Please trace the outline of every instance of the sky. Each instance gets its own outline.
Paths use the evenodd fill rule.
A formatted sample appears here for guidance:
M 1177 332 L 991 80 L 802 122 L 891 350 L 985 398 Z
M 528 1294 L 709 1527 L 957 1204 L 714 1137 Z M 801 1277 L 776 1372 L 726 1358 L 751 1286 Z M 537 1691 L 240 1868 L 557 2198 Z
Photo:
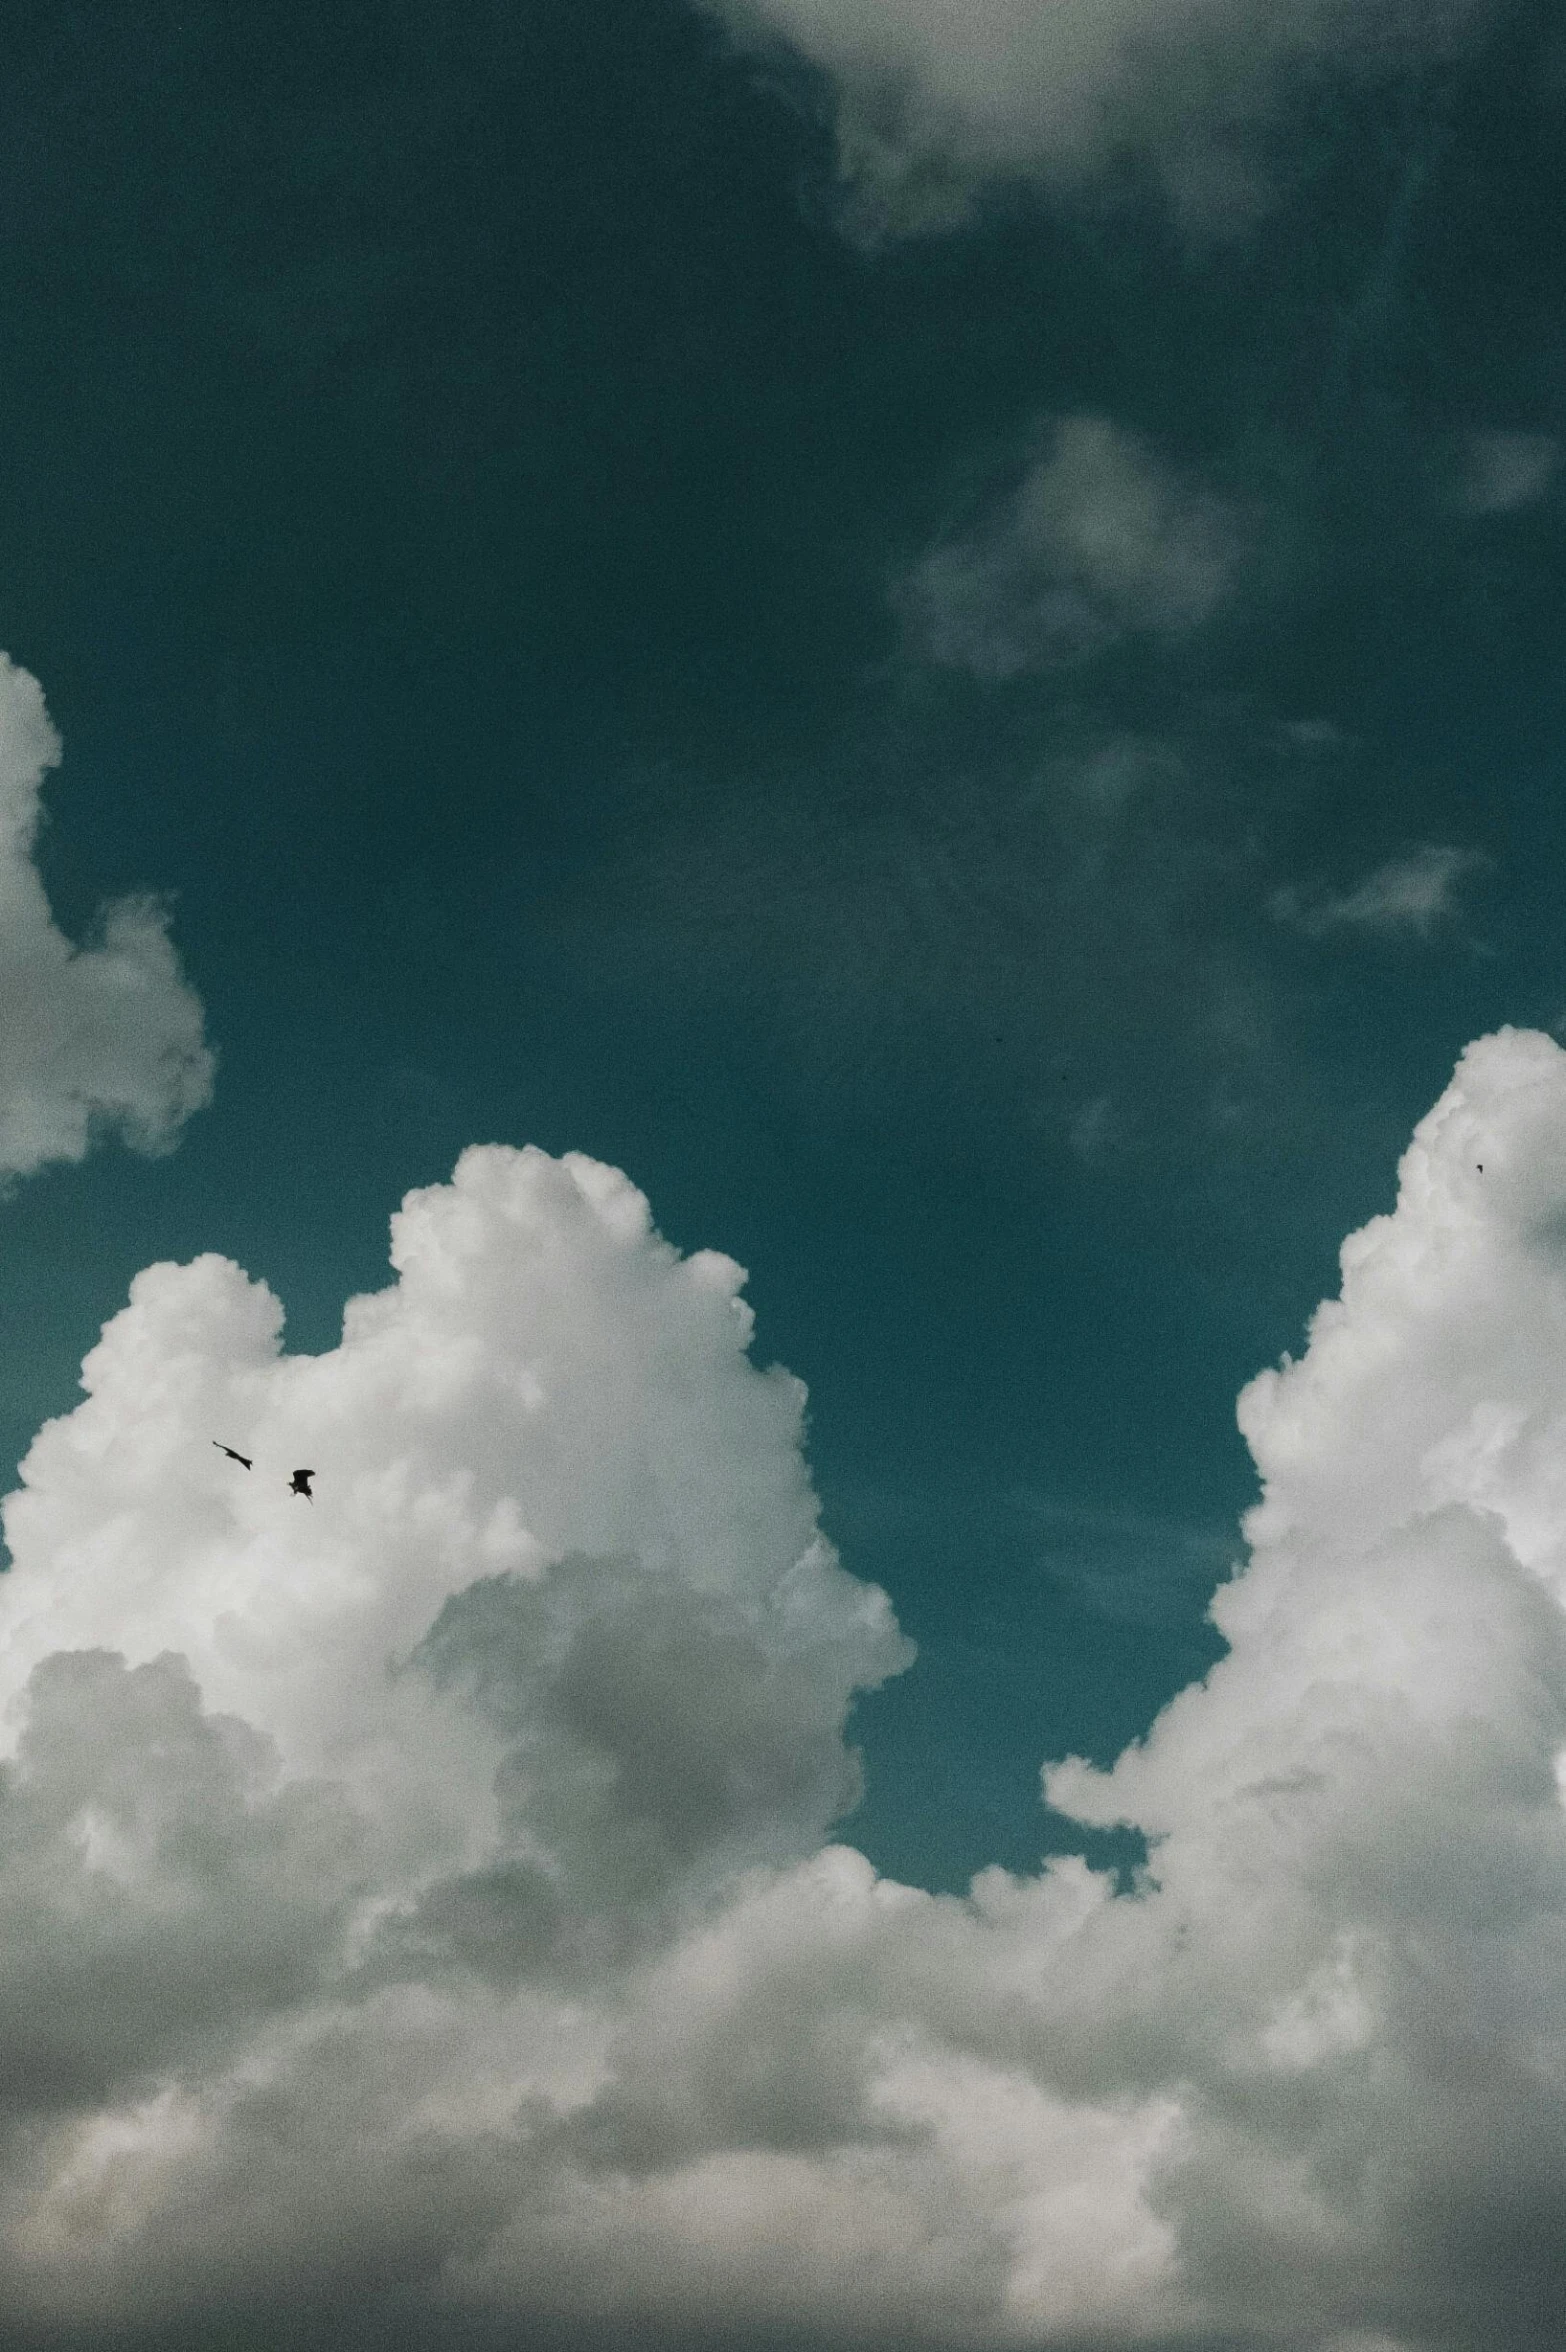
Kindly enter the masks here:
M 1566 619 L 1566 29 L 1535 0 L 788 0 L 146 0 L 129 14 L 33 0 L 9 24 L 0 120 L 0 1485 L 0 2291 L 20 2352 L 539 2347 L 620 2352 L 1543 2352 L 1566 2335 L 1566 1105 L 1563 767 Z

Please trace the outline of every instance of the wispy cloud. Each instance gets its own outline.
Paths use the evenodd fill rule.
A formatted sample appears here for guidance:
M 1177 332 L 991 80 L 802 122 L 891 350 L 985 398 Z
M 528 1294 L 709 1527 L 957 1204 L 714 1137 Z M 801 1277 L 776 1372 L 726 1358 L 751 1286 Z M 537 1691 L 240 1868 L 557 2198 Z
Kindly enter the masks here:
M 1316 939 L 1344 931 L 1387 937 L 1410 936 L 1425 939 L 1457 921 L 1462 885 L 1488 870 L 1492 862 L 1483 852 L 1427 842 L 1388 861 L 1346 892 L 1305 898 L 1291 886 L 1276 893 L 1270 903 L 1274 917 Z
M 1512 512 L 1538 502 L 1555 479 L 1562 461 L 1562 446 L 1554 435 L 1535 431 L 1500 431 L 1472 433 L 1463 446 L 1457 502 L 1462 510 L 1477 517 Z
M 1038 1565 L 1049 1578 L 1070 1588 L 1090 1607 L 1119 1622 L 1142 1624 L 1171 1623 L 1192 1618 L 1193 1602 L 1223 1580 L 1242 1549 L 1233 1534 L 1174 1523 L 1145 1514 L 1076 1508 L 1023 1494 L 1011 1497 L 1036 1539 Z
M 1112 1094 L 1100 1093 L 1083 1104 L 1073 1115 L 1069 1131 L 1070 1148 L 1079 1160 L 1091 1165 L 1112 1149 L 1117 1137 L 1122 1131 L 1123 1113 L 1118 1111 Z
M 1313 790 L 1326 758 L 1341 757 L 1226 705 L 1176 708 L 1169 730 L 1132 726 L 1093 696 L 988 695 L 977 720 L 968 679 L 905 659 L 891 728 L 865 728 L 830 763 L 770 768 L 720 796 L 654 781 L 612 869 L 550 911 L 550 949 L 583 985 L 625 1002 L 648 994 L 698 1007 L 739 1004 L 767 1026 L 776 1084 L 857 1111 L 876 1092 L 937 1085 L 944 1105 L 1003 1099 L 1006 1115 L 1066 1153 L 1074 1123 L 1101 1094 L 1112 1096 L 1116 1116 L 1095 1140 L 1163 1157 L 1209 1146 L 1218 1104 L 1244 1106 L 1230 1143 L 1271 1153 L 1317 1119 L 1320 1091 L 1280 1037 L 1279 938 L 1255 935 L 1255 914 L 1275 808 Z
M 74 946 L 55 924 L 34 859 L 43 778 L 61 759 L 61 746 L 36 679 L 0 654 L 0 1180 L 31 1174 L 51 1162 L 81 1160 L 97 1132 L 118 1130 L 135 1148 L 153 1153 L 171 1146 L 187 1118 L 210 1098 L 214 1058 L 203 1042 L 203 1008 L 182 976 L 168 933 L 168 910 L 153 896 L 123 898 L 103 908 L 91 940 Z
M 1245 520 L 1237 507 L 1184 478 L 1134 435 L 1105 417 L 1075 416 L 1058 420 L 1048 434 L 1048 447 L 1017 485 L 965 530 L 930 550 L 898 584 L 893 596 L 914 645 L 930 659 L 992 681 L 1081 662 L 1135 631 L 1175 639 L 1201 626 L 1221 605 L 1248 544 Z
M 1286 10 L 1262 0 L 980 0 L 955 8 L 945 0 L 711 0 L 742 35 L 781 34 L 835 76 L 841 95 L 839 135 L 843 171 L 852 191 L 847 224 L 862 236 L 946 228 L 965 216 L 974 187 L 996 177 L 1025 177 L 1071 187 L 1130 155 L 1150 161 L 1186 226 L 1206 236 L 1249 224 L 1268 199 L 1267 137 L 1294 76 L 1325 60 L 1340 76 L 1407 71 L 1451 55 L 1496 13 L 1490 0 L 1302 0 Z

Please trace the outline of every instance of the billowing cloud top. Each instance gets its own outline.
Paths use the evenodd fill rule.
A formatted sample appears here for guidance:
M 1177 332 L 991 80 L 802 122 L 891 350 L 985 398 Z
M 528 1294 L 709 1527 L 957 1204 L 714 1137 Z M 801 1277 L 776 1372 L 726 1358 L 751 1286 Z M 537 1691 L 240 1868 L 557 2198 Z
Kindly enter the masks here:
M 203 1042 L 202 1006 L 182 978 L 168 935 L 166 910 L 153 898 L 122 898 L 104 909 L 92 943 L 75 947 L 56 927 L 33 859 L 43 778 L 60 760 L 61 746 L 36 679 L 0 654 L 0 1181 L 34 1172 L 49 1162 L 82 1160 L 97 1128 L 117 1128 L 136 1149 L 153 1152 L 169 1147 L 188 1116 L 210 1099 L 214 1061 Z
M 307 2317 L 366 2299 L 401 2341 L 460 2342 L 480 2322 L 563 2329 L 572 2341 L 738 2340 L 750 2329 L 816 2342 L 1543 2348 L 1566 2327 L 1557 2222 L 1566 2182 L 1566 1824 L 1556 1777 L 1566 1723 L 1566 1056 L 1547 1037 L 1506 1031 L 1471 1048 L 1404 1158 L 1398 1204 L 1344 1246 L 1342 1296 L 1319 1310 L 1304 1357 L 1251 1383 L 1240 1411 L 1265 1489 L 1245 1528 L 1251 1554 L 1213 1604 L 1230 1653 L 1107 1771 L 1073 1759 L 1045 1768 L 1049 1798 L 1085 1822 L 1138 1824 L 1151 1864 L 1132 1892 L 1068 1859 L 1030 1879 L 983 1871 L 964 1901 L 887 1883 L 829 1833 L 857 1786 L 842 1734 L 851 1697 L 909 1662 L 884 1595 L 846 1575 L 821 1537 L 802 1457 L 799 1385 L 753 1366 L 734 1265 L 671 1250 L 626 1179 L 583 1159 L 477 1149 L 395 1221 L 396 1286 L 348 1308 L 341 1347 L 317 1359 L 280 1355 L 276 1303 L 224 1261 L 149 1269 L 85 1366 L 86 1401 L 39 1436 L 5 1516 L 16 1567 L 0 1589 L 0 2285 L 8 2312 L 81 2332 L 275 2310 L 279 2344 Z M 314 1504 L 287 1492 L 298 1463 L 317 1469 Z

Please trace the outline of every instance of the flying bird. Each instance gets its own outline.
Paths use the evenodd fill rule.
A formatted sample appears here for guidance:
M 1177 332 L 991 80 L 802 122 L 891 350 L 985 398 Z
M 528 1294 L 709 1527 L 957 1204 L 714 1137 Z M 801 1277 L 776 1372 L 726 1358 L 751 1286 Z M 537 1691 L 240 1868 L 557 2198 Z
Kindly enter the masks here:
M 248 1470 L 252 1467 L 253 1458 L 245 1457 L 234 1449 L 214 1440 L 213 1444 L 228 1457 Z
M 307 1499 L 314 1501 L 309 1482 L 315 1474 L 311 1468 L 294 1470 L 290 1483 L 290 1491 Z

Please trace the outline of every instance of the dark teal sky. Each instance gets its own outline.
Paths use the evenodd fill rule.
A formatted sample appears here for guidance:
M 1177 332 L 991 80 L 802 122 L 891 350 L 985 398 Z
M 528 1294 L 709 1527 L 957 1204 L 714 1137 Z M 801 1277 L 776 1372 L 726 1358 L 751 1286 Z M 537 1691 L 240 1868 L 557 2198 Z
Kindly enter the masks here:
M 828 83 L 785 61 L 764 71 L 678 0 L 222 7 L 155 0 L 121 15 L 56 3 L 15 12 L 0 103 L 0 644 L 42 680 L 67 749 L 40 858 L 59 919 L 76 937 L 104 897 L 146 885 L 175 893 L 175 937 L 221 1057 L 215 1101 L 163 1161 L 108 1150 L 15 1192 L 0 1254 L 6 1459 L 73 1399 L 79 1359 L 144 1263 L 220 1249 L 279 1290 L 296 1348 L 330 1346 L 344 1296 L 384 1279 L 386 1214 L 476 1139 L 579 1149 L 625 1167 L 676 1244 L 721 1247 L 750 1267 L 759 1352 L 809 1382 L 814 1475 L 848 1566 L 888 1587 L 920 1663 L 859 1712 L 869 1796 L 847 1832 L 890 1872 L 940 1888 L 1040 1853 L 1039 1760 L 1074 1749 L 1107 1761 L 1219 1648 L 1202 1615 L 1254 1486 L 1232 1415 L 1237 1387 L 1299 1339 L 1347 1231 L 1390 1204 L 1397 1152 L 1472 1035 L 1561 1017 L 1563 504 L 1557 481 L 1483 512 L 1482 446 L 1546 449 L 1562 419 L 1562 85 L 1545 71 L 1549 10 L 1500 10 L 1456 66 L 1298 90 L 1267 132 L 1268 205 L 1240 236 L 1191 241 L 1136 158 L 1091 191 L 990 185 L 965 226 L 866 248 L 839 232 Z M 1053 419 L 1100 417 L 1244 521 L 1237 573 L 1200 626 L 1144 628 L 998 676 L 934 656 L 900 590 L 933 547 L 974 545 L 1047 448 Z M 1429 930 L 1309 916 L 1426 843 L 1476 861 Z M 1087 784 L 1134 774 L 1117 814 Z

